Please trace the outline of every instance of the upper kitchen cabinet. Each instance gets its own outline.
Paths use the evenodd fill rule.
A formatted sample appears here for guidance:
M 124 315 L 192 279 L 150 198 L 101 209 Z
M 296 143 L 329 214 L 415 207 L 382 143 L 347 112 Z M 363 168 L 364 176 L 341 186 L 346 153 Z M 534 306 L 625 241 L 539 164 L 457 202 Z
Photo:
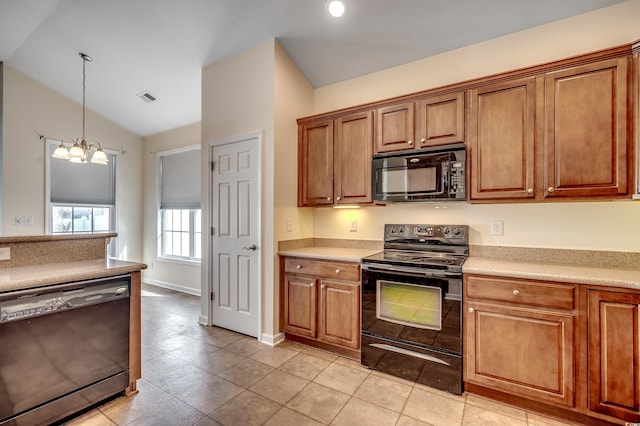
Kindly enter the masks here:
M 623 196 L 629 193 L 629 160 L 632 151 L 629 146 L 628 117 L 628 73 L 629 57 L 625 56 L 547 73 L 545 77 L 545 112 L 544 151 L 545 155 L 544 174 L 544 197 L 582 198 Z
M 464 141 L 465 124 L 464 119 L 464 92 L 456 92 L 447 94 L 428 96 L 413 102 L 405 102 L 381 107 L 376 110 L 376 142 L 375 147 L 377 153 L 400 151 L 423 148 L 436 145 L 460 142 Z
M 420 137 L 418 147 L 422 148 L 432 146 L 460 142 L 464 141 L 465 122 L 464 117 L 465 112 L 464 97 L 464 92 L 457 92 L 438 96 L 431 96 L 421 100 L 417 103 L 418 107 L 418 119 L 420 132 L 419 133 Z
M 371 203 L 371 160 L 373 148 L 373 111 L 365 111 L 346 115 L 333 119 L 318 120 L 299 125 L 298 180 L 298 206 L 329 206 L 341 204 L 361 204 Z
M 469 121 L 468 143 L 471 159 L 471 190 L 469 196 L 470 200 L 499 199 L 528 199 L 534 197 L 535 174 L 535 124 L 536 102 L 536 77 L 529 77 L 511 81 L 491 84 L 468 91 Z
M 408 150 L 415 148 L 415 130 L 414 126 L 415 118 L 415 105 L 412 101 L 378 108 L 376 112 L 376 130 L 375 145 L 377 153 Z
M 334 145 L 334 191 L 336 204 L 348 204 L 371 203 L 372 199 L 371 190 L 371 160 L 373 152 L 373 111 L 368 111 L 349 115 L 335 119 L 336 131 Z
M 333 204 L 333 176 L 334 172 L 333 151 L 333 120 L 323 120 L 299 126 L 298 145 L 298 206 L 317 206 Z

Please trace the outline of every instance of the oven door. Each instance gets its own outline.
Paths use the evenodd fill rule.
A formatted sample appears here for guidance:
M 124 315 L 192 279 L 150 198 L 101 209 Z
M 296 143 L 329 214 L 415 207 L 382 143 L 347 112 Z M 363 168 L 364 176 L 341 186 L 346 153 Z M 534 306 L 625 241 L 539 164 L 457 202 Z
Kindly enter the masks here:
M 460 273 L 452 273 L 445 271 L 428 271 L 417 268 L 410 268 L 364 263 L 362 269 L 362 334 L 400 341 L 415 345 L 456 354 L 462 354 L 461 305 L 462 278 Z

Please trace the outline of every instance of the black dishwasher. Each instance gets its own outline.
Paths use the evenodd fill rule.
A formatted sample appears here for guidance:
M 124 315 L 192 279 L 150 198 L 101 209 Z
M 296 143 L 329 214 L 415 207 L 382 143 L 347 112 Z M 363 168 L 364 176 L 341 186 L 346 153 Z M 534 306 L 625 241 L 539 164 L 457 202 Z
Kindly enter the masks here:
M 32 289 L 0 293 L 0 425 L 23 426 L 48 425 L 124 391 L 129 383 L 129 332 L 131 275 L 68 283 Z

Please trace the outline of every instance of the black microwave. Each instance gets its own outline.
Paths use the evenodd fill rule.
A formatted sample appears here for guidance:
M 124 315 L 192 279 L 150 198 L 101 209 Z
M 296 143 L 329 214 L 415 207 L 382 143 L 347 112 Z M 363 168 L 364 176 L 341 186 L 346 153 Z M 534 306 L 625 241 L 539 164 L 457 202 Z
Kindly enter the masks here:
M 408 152 L 398 152 L 373 155 L 372 164 L 372 193 L 373 201 L 383 202 L 466 201 L 465 171 L 466 159 L 466 148 L 464 144 L 455 144 Z

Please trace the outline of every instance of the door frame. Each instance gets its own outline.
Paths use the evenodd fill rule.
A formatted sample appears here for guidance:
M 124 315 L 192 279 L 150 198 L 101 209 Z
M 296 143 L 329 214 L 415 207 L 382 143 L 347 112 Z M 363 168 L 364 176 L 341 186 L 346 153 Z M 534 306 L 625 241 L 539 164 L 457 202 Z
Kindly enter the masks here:
M 229 144 L 255 139 L 258 146 L 258 215 L 257 232 L 258 240 L 256 244 L 261 248 L 257 261 L 258 275 L 258 340 L 261 340 L 263 327 L 262 310 L 262 292 L 263 270 L 262 265 L 264 249 L 262 251 L 263 231 L 263 181 L 263 142 L 264 138 L 263 131 L 255 131 L 219 139 L 208 142 L 206 154 L 202 156 L 202 168 L 208 172 L 203 174 L 205 182 L 201 182 L 203 190 L 202 215 L 202 267 L 201 271 L 202 277 L 201 315 L 199 321 L 202 325 L 213 326 L 212 316 L 213 306 L 213 301 L 211 300 L 213 271 L 212 270 L 212 238 L 211 231 L 212 223 L 211 219 L 213 196 L 213 171 L 211 165 L 211 159 L 214 147 Z

